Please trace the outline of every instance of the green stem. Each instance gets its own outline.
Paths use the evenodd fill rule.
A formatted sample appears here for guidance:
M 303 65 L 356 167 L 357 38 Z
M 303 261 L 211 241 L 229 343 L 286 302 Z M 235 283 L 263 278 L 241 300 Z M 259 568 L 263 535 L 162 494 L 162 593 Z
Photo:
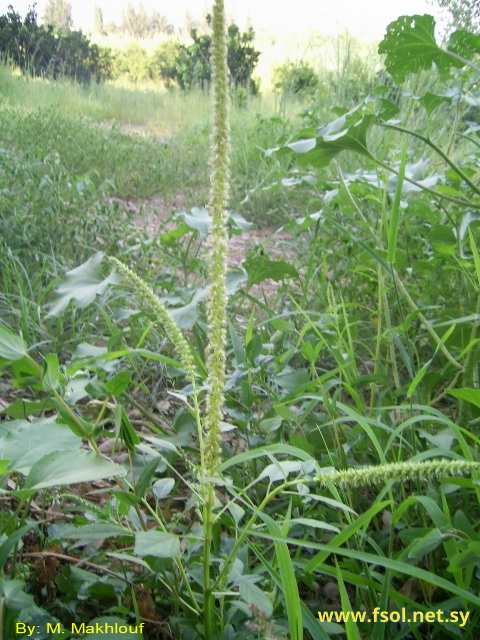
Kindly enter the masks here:
M 431 139 L 413 130 L 389 123 L 377 122 L 380 126 L 413 136 L 420 140 L 432 148 L 453 170 L 477 195 L 480 195 L 480 190 L 456 164 L 451 160 L 449 156 L 442 151 Z M 440 194 L 443 198 L 443 194 Z

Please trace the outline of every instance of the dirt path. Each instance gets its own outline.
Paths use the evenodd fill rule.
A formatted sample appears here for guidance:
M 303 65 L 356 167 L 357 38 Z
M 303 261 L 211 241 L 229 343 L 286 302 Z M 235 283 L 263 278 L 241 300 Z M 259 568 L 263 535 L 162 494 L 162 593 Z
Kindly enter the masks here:
M 111 202 L 116 203 L 130 216 L 134 218 L 134 224 L 139 231 L 146 232 L 148 236 L 153 238 L 160 232 L 172 231 L 176 225 L 175 221 L 168 220 L 172 213 L 176 212 L 187 211 L 184 198 L 181 194 L 171 200 L 167 201 L 158 197 L 142 200 L 125 201 L 115 198 L 111 198 Z M 232 237 L 229 241 L 228 263 L 230 267 L 240 268 L 248 252 L 252 247 L 261 244 L 272 260 L 288 259 L 293 255 L 292 239 L 291 235 L 281 230 L 252 228 Z

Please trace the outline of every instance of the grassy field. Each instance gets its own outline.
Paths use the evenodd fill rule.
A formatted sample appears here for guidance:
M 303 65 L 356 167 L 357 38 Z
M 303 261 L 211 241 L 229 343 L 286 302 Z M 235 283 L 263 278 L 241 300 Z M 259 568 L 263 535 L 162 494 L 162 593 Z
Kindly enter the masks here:
M 203 453 L 198 423 L 207 390 L 206 318 L 209 173 L 210 97 L 202 92 L 183 93 L 117 83 L 87 86 L 25 78 L 0 67 L 0 463 L 3 498 L 0 513 L 0 622 L 8 638 L 34 624 L 40 639 L 51 637 L 58 622 L 72 636 L 90 637 L 88 624 L 129 624 L 131 638 L 300 640 L 345 637 L 349 640 L 477 638 L 480 620 L 478 463 L 480 306 L 478 141 L 473 98 L 478 99 L 474 73 L 464 69 L 441 80 L 433 69 L 417 70 L 395 94 L 391 84 L 359 97 L 351 75 L 311 97 L 263 94 L 231 109 L 230 254 L 241 267 L 230 271 L 221 465 L 216 476 L 209 562 L 206 567 L 200 469 Z M 216 635 L 208 635 L 201 621 L 208 598 L 214 598 Z M 143 280 L 125 271 L 123 282 L 102 254 L 119 260 Z M 155 205 L 160 216 L 153 231 L 141 224 Z M 346 622 L 328 615 L 339 611 L 366 614 Z

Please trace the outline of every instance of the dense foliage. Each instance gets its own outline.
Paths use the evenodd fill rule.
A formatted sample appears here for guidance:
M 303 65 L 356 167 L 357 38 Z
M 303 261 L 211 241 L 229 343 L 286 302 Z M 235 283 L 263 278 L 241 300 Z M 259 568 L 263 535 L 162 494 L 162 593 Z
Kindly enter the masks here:
M 73 635 L 93 636 L 86 625 L 145 624 L 143 639 L 263 640 L 348 638 L 371 640 L 476 639 L 480 622 L 480 382 L 480 238 L 478 37 L 455 32 L 444 49 L 435 42 L 435 22 L 428 16 L 409 16 L 391 23 L 380 46 L 389 80 L 359 98 L 354 81 L 328 85 L 327 98 L 344 103 L 328 113 L 316 86 L 300 119 L 258 115 L 255 100 L 245 109 L 231 108 L 231 210 L 219 225 L 202 205 L 208 198 L 208 121 L 189 105 L 187 127 L 167 140 L 137 136 L 52 107 L 39 109 L 2 105 L 0 124 L 0 427 L 0 591 L 4 636 L 14 637 L 20 623 L 35 629 L 35 637 L 47 640 L 60 625 Z M 213 317 L 208 317 L 207 238 L 214 224 L 230 234 L 229 255 L 252 227 L 245 217 L 260 225 L 271 210 L 284 212 L 281 231 L 269 228 L 226 274 L 228 328 L 219 366 L 225 367 L 220 441 L 206 451 L 210 352 L 204 348 Z M 152 231 L 151 195 L 165 200 L 178 193 L 186 202 Z M 228 155 L 226 119 L 215 142 Z M 225 177 L 227 160 L 221 153 L 211 165 Z M 17 78 L 11 92 L 35 88 Z M 346 622 L 332 616 L 338 612 L 360 614 Z M 175 110 L 180 108 L 179 96 L 165 92 Z M 137 640 L 143 635 L 133 630 L 121 636 Z M 146 97 L 134 92 L 134 105 Z
M 71 30 L 73 26 L 72 11 L 71 4 L 65 0 L 48 0 L 47 4 L 46 4 L 43 16 L 43 24 L 47 26 L 52 26 L 54 30 L 65 33 Z
M 446 11 L 449 16 L 449 26 L 451 30 L 462 28 L 478 34 L 480 31 L 480 0 L 429 0 L 430 4 L 439 6 Z
M 111 68 L 109 52 L 91 43 L 81 31 L 69 31 L 65 32 L 55 31 L 52 25 L 44 26 L 38 24 L 35 8 L 30 8 L 24 19 L 10 6 L 8 12 L 0 17 L 0 55 L 24 72 L 34 76 L 45 76 L 53 78 L 64 77 L 73 79 L 79 82 L 109 78 Z
M 254 95 L 258 89 L 252 78 L 253 73 L 261 53 L 254 48 L 253 43 L 255 34 L 252 28 L 242 34 L 237 25 L 233 24 L 228 27 L 227 50 L 227 60 L 230 82 L 236 88 L 240 87 L 246 89 Z M 211 63 L 212 35 L 199 35 L 196 29 L 192 29 L 191 36 L 193 43 L 188 46 L 180 46 L 179 55 L 176 65 L 173 79 L 177 80 L 182 88 L 191 88 L 197 86 L 203 87 L 208 86 L 211 80 Z

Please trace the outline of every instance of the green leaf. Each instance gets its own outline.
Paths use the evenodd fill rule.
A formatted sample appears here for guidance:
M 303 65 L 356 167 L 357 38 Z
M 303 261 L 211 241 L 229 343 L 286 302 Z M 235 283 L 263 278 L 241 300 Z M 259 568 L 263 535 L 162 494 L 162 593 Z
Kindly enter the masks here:
M 326 166 L 342 151 L 353 151 L 369 158 L 371 157 L 367 144 L 367 134 L 377 118 L 377 114 L 373 113 L 373 102 L 369 99 L 328 124 L 317 129 L 315 138 L 304 140 L 289 144 L 279 151 L 284 153 L 289 150 L 299 154 L 298 160 L 300 164 L 318 167 Z
M 83 264 L 67 273 L 63 282 L 56 290 L 55 300 L 50 307 L 47 317 L 55 317 L 61 314 L 72 300 L 77 308 L 84 308 L 93 302 L 98 295 L 104 294 L 108 287 L 121 281 L 120 277 L 113 270 L 106 278 L 102 278 L 99 271 L 103 258 L 103 253 L 98 252 Z
M 275 544 L 275 555 L 279 570 L 287 615 L 291 640 L 303 640 L 303 626 L 302 621 L 301 606 L 296 576 L 287 543 L 281 539 L 282 537 L 281 530 L 273 519 L 263 513 L 258 512 L 258 516 L 266 523 L 270 534 L 276 538 Z
M 138 498 L 143 498 L 145 495 L 150 485 L 152 478 L 156 472 L 157 468 L 162 461 L 161 457 L 155 457 L 154 459 L 150 460 L 143 470 L 135 485 L 135 492 Z
M 480 390 L 469 388 L 462 388 L 458 389 L 450 390 L 446 393 L 458 399 L 466 401 L 480 408 Z
M 293 473 L 304 476 L 311 476 L 316 471 L 318 466 L 316 462 L 312 461 L 307 462 L 293 461 L 288 460 L 286 461 L 276 461 L 272 464 L 267 465 L 262 471 L 258 477 L 259 480 L 268 477 L 270 482 L 285 481 L 290 474 Z
M 23 536 L 27 534 L 31 529 L 37 528 L 38 524 L 33 522 L 26 525 L 9 534 L 0 545 L 0 568 L 3 574 L 3 569 L 8 558 L 10 553 L 13 549 L 19 542 Z
M 301 460 L 315 462 L 314 458 L 301 449 L 282 443 L 270 445 L 250 450 L 236 455 L 224 461 L 218 469 L 221 474 L 227 469 L 241 463 L 250 461 L 260 457 L 264 457 L 277 454 L 282 455 L 288 455 L 299 458 Z
M 254 605 L 268 618 L 272 617 L 273 610 L 273 606 L 271 601 L 267 594 L 265 593 L 249 579 L 252 576 L 242 576 L 238 580 L 239 594 L 243 601 L 250 605 Z
M 388 25 L 386 35 L 380 44 L 378 50 L 380 54 L 386 54 L 385 65 L 389 73 L 397 83 L 403 82 L 408 74 L 417 73 L 422 70 L 430 70 L 434 63 L 442 76 L 447 76 L 452 66 L 463 67 L 464 63 L 456 59 L 445 50 L 438 46 L 435 39 L 435 19 L 429 15 L 414 15 L 412 16 L 401 16 L 395 21 Z
M 161 500 L 166 498 L 169 496 L 175 485 L 173 478 L 163 478 L 158 480 L 153 484 L 152 488 L 152 492 L 156 500 Z
M 25 592 L 26 585 L 24 581 L 19 579 L 13 579 L 7 580 L 4 578 L 0 578 L 0 589 L 1 599 L 5 606 L 10 609 L 18 611 L 32 607 L 35 603 L 33 596 Z
M 159 558 L 175 558 L 180 556 L 181 551 L 179 538 L 173 534 L 169 534 L 154 530 L 144 531 L 140 531 L 135 534 L 135 542 L 134 553 L 140 557 L 149 556 L 153 556 Z
M 207 236 L 211 223 L 211 218 L 205 208 L 201 207 L 195 207 L 190 210 L 190 213 L 182 212 L 175 213 L 173 217 L 176 219 L 183 219 L 184 223 L 191 229 L 198 231 L 202 239 Z
M 56 451 L 43 457 L 32 466 L 25 485 L 27 489 L 38 489 L 104 479 L 125 475 L 125 471 L 122 467 L 107 460 L 101 456 L 91 452 L 82 450 L 78 451 Z
M 298 369 L 298 370 L 281 373 L 273 377 L 275 384 L 284 389 L 293 393 L 306 386 L 308 386 L 311 381 L 310 373 L 305 369 Z
M 429 92 L 425 93 L 420 99 L 420 103 L 424 106 L 429 116 L 442 104 L 452 104 L 452 101 L 456 93 L 452 90 L 443 94 L 436 94 Z
M 408 559 L 417 562 L 436 548 L 443 542 L 447 534 L 444 534 L 440 529 L 434 529 L 421 538 L 414 541 L 407 549 L 407 555 Z
M 8 362 L 16 361 L 22 359 L 27 353 L 26 345 L 21 337 L 11 332 L 4 327 L 0 325 L 0 358 Z
M 457 554 L 452 558 L 447 569 L 449 572 L 453 572 L 459 569 L 480 564 L 480 542 L 476 541 L 468 541 L 466 547 L 465 551 Z
M 268 256 L 260 255 L 256 255 L 247 258 L 242 264 L 248 275 L 248 285 L 251 286 L 257 284 L 266 280 L 271 279 L 277 282 L 290 278 L 299 279 L 299 275 L 296 269 L 290 264 L 282 260 L 276 261 L 270 260 Z
M 132 373 L 128 371 L 122 371 L 107 382 L 106 386 L 106 390 L 111 396 L 118 397 L 127 389 L 131 381 Z
M 31 416 L 43 414 L 46 411 L 53 409 L 56 406 L 52 399 L 47 398 L 37 401 L 32 401 L 19 398 L 0 412 L 0 416 L 7 416 L 14 419 L 25 419 Z
M 395 264 L 398 234 L 398 230 L 401 219 L 401 204 L 402 188 L 404 183 L 407 158 L 407 144 L 404 144 L 398 175 L 394 200 L 392 206 L 391 214 L 388 229 L 388 261 L 391 265 Z
M 122 405 L 117 405 L 115 412 L 115 434 L 125 445 L 130 452 L 135 452 L 135 447 L 141 443 L 141 441 L 134 429 Z
M 341 598 L 342 612 L 352 612 L 350 601 L 344 582 L 341 569 L 336 560 L 335 559 L 336 575 Z M 355 621 L 349 616 L 345 623 L 345 628 L 348 640 L 361 640 L 361 636 Z
M 96 523 L 79 526 L 72 524 L 65 524 L 61 523 L 52 525 L 49 529 L 49 538 L 53 540 L 78 540 L 83 545 L 94 543 L 110 538 L 127 537 L 133 540 L 133 534 L 130 530 L 113 523 Z
M 10 460 L 2 459 L 0 461 L 0 476 L 2 476 L 6 474 L 10 466 Z
M 228 215 L 228 222 L 229 228 L 233 230 L 233 233 L 239 234 L 243 231 L 247 231 L 251 229 L 254 225 L 253 223 L 249 222 L 240 214 L 231 210 Z
M 204 301 L 208 291 L 208 288 L 199 288 L 194 294 L 191 299 L 186 305 L 179 307 L 171 307 L 167 308 L 169 314 L 179 328 L 184 329 L 191 329 L 195 324 L 199 318 L 200 312 L 198 308 L 198 304 Z M 161 301 L 168 304 L 168 299 L 164 298 Z
M 54 391 L 60 386 L 61 378 L 59 362 L 58 358 L 56 354 L 50 354 L 45 357 L 44 373 L 42 380 L 42 384 L 45 391 Z
M 52 419 L 41 418 L 30 421 L 19 420 L 3 424 L 0 433 L 0 458 L 11 460 L 11 469 L 27 475 L 38 460 L 51 453 L 61 451 L 78 453 L 82 441 L 72 433 L 66 426 L 55 423 Z M 28 447 L 24 446 L 28 442 Z
M 469 60 L 473 59 L 475 55 L 480 53 L 480 35 L 472 33 L 462 29 L 460 29 L 451 34 L 447 46 L 448 50 L 465 59 Z

